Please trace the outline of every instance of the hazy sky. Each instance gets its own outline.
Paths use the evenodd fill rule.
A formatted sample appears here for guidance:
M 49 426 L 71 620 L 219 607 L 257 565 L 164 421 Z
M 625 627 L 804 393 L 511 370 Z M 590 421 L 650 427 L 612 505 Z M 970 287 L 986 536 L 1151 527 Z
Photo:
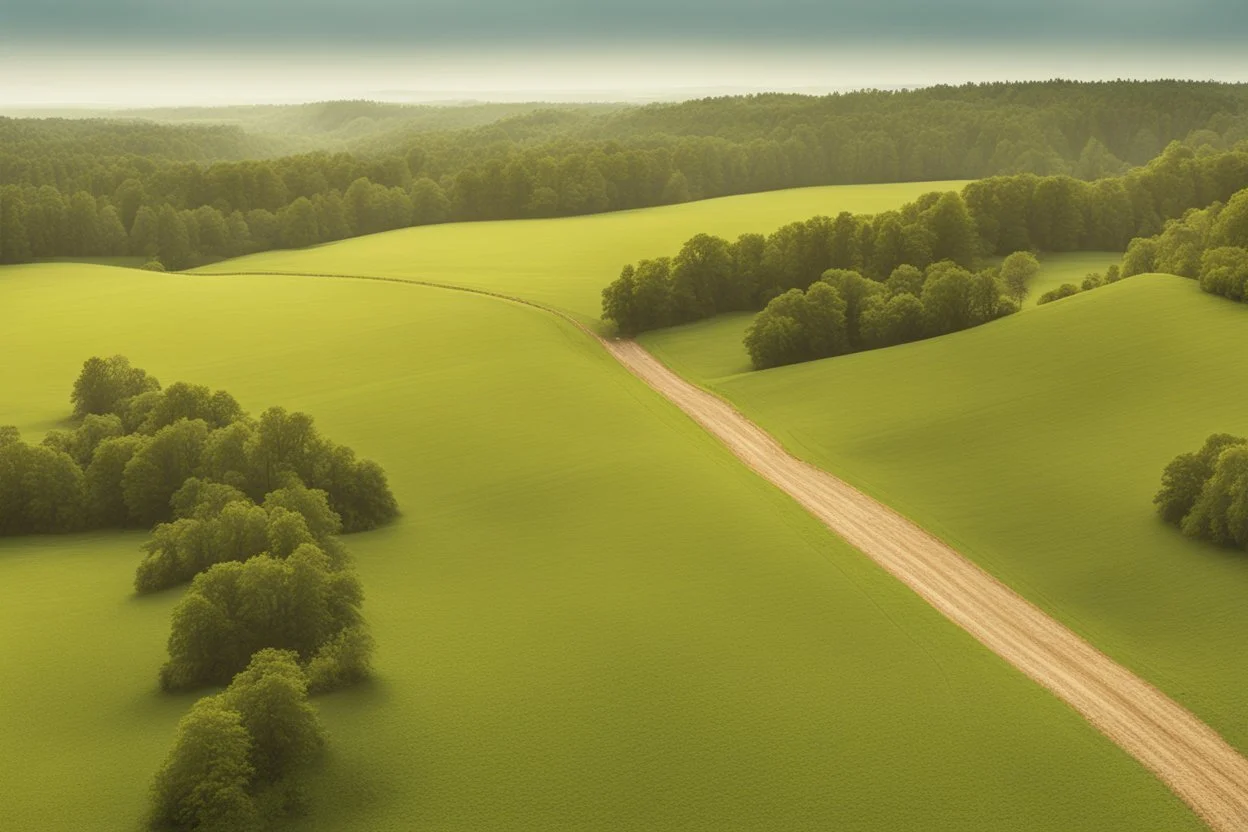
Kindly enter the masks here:
M 248 102 L 355 96 L 408 99 L 462 97 L 668 97 L 689 91 L 779 88 L 813 90 L 995 79 L 1153 77 L 1167 76 L 1248 80 L 1248 0 L 701 0 L 127 0 L 0 0 L 0 104 L 139 104 Z
M 820 45 L 855 38 L 926 41 L 955 38 L 971 40 L 1060 38 L 1086 41 L 1140 38 L 1172 42 L 1243 41 L 1248 35 L 1248 4 L 1243 0 L 769 0 L 395 0 L 39 0 L 0 0 L 0 30 L 10 39 L 91 40 L 102 38 L 148 42 L 155 37 L 168 42 L 304 41 L 382 43 L 395 45 L 533 41 L 567 43 L 631 39 L 717 42 L 766 40 Z

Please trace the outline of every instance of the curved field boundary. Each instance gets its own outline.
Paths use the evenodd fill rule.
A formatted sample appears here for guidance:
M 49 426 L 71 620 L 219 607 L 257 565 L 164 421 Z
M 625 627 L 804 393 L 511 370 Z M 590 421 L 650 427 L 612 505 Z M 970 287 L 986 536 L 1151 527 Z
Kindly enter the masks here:
M 1196 716 L 1077 636 L 992 576 L 901 515 L 831 475 L 790 455 L 776 440 L 720 398 L 680 378 L 634 341 L 603 338 L 565 312 L 501 293 L 414 279 L 352 275 L 249 272 L 205 277 L 261 275 L 376 280 L 471 292 L 542 309 L 568 320 L 598 342 L 637 377 L 663 395 L 729 448 L 742 462 L 797 501 L 821 522 L 884 568 L 980 642 L 1070 705 L 1103 733 L 1152 771 L 1217 832 L 1248 831 L 1248 761 Z

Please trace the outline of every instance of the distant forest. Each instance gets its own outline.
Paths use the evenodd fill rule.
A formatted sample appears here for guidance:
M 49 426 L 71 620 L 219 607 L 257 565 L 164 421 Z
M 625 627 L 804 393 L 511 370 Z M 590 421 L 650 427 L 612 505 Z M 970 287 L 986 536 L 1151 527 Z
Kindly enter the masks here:
M 59 257 L 141 256 L 171 269 L 277 247 L 297 247 L 407 226 L 456 221 L 576 215 L 800 186 L 976 178 L 1024 173 L 1092 180 L 1120 174 L 1157 156 L 1172 141 L 1181 141 L 1198 153 L 1225 149 L 1248 137 L 1248 86 L 1173 81 L 1084 83 L 1054 81 L 851 93 L 818 97 L 772 94 L 631 107 L 482 105 L 470 112 L 341 101 L 297 108 L 227 108 L 213 125 L 211 110 L 152 113 L 179 123 L 113 119 L 0 119 L 0 263 Z M 329 135 L 336 149 L 281 155 L 280 129 L 294 142 Z

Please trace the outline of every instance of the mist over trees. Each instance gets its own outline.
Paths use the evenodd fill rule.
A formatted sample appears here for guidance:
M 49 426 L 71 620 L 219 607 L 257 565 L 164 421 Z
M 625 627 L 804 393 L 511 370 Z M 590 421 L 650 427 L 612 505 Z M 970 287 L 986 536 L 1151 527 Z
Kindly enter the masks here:
M 567 216 L 799 186 L 1027 175 L 1052 178 L 1035 198 L 1048 206 L 1054 221 L 1028 230 L 1029 242 L 997 235 L 993 248 L 1003 254 L 1032 247 L 1061 250 L 1086 232 L 1062 215 L 1080 181 L 1116 176 L 1153 158 L 1174 140 L 1199 153 L 1223 151 L 1248 135 L 1248 94 L 1237 86 L 1186 82 L 1123 82 L 1088 84 L 1056 81 L 853 93 L 826 96 L 758 95 L 614 109 L 571 108 L 530 111 L 467 130 L 394 129 L 351 144 L 350 152 L 317 152 L 263 159 L 273 148 L 234 128 L 128 122 L 0 119 L 0 264 L 61 256 L 135 255 L 173 269 L 269 248 L 302 246 L 397 228 L 448 221 Z M 1091 219 L 1101 247 L 1122 247 L 1133 234 L 1158 232 L 1137 221 L 1147 206 L 1133 204 L 1134 223 L 1125 231 L 1115 225 L 1117 214 Z M 379 106 L 366 102 L 338 102 L 331 123 L 374 117 Z M 1158 221 L 1173 214 L 1162 201 L 1154 210 Z M 1121 195 L 1107 191 L 1097 201 L 1112 205 Z

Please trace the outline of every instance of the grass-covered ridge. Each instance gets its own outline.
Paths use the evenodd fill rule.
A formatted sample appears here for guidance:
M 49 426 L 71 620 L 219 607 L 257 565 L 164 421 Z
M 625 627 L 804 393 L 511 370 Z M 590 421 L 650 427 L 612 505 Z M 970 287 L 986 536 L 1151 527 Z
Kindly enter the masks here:
M 1248 748 L 1242 701 L 1248 670 L 1233 660 L 1248 619 L 1242 600 L 1248 592 L 1248 561 L 1180 536 L 1156 516 L 1152 502 L 1162 470 L 1176 454 L 1198 446 L 1213 431 L 1243 434 L 1248 428 L 1248 364 L 1228 358 L 1242 352 L 1248 309 L 1202 294 L 1195 281 L 1145 274 L 968 332 L 871 353 L 720 379 L 701 377 L 801 456 L 860 486 L 929 528 L 1096 645 L 1193 710 L 1240 749 Z M 684 373 L 717 369 L 715 356 L 699 358 L 692 334 L 683 343 L 668 341 L 668 360 Z
M 1163 786 L 1064 706 L 997 659 L 759 480 L 571 325 L 533 309 L 457 293 L 392 284 L 298 278 L 170 276 L 78 266 L 49 266 L 0 271 L 0 325 L 20 361 L 0 364 L 0 388 L 21 393 L 0 406 L 0 415 L 30 436 L 56 425 L 66 408 L 63 380 L 89 352 L 125 353 L 158 375 L 228 388 L 249 411 L 277 402 L 316 414 L 323 431 L 385 465 L 400 505 L 418 507 L 387 528 L 351 539 L 379 648 L 375 683 L 318 702 L 332 743 L 304 829 L 654 828 L 1024 830 L 1196 830 L 1199 823 Z M 159 665 L 172 595 L 126 600 L 140 536 L 111 535 L 0 541 L 0 627 L 0 664 L 11 681 L 0 717 L 3 828 L 128 828 L 142 808 L 142 784 L 156 767 L 189 700 L 163 700 L 141 680 Z M 55 336 L 32 310 L 57 308 Z

